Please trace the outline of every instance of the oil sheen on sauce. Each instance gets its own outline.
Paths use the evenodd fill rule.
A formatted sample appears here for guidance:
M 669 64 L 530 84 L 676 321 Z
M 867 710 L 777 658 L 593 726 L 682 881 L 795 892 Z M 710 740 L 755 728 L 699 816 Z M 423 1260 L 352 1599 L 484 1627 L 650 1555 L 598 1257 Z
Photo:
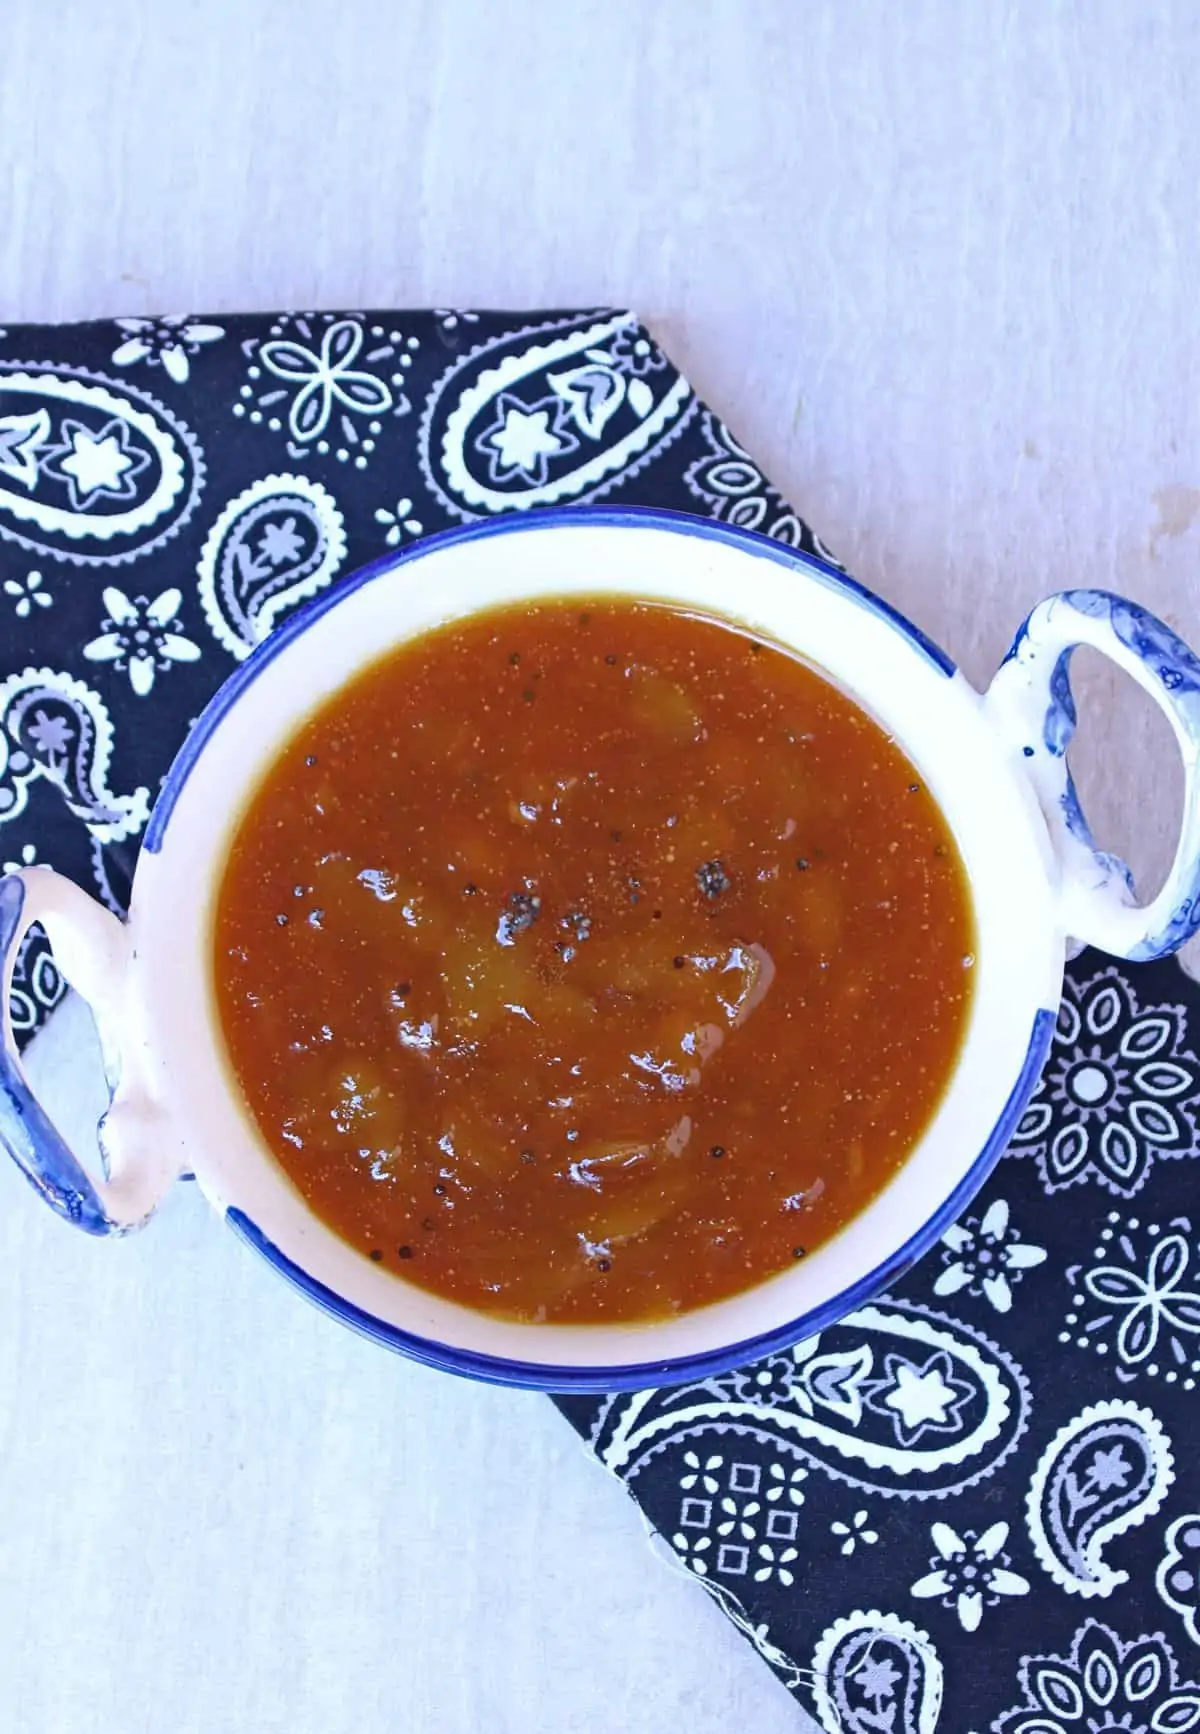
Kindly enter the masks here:
M 666 606 L 600 597 L 529 604 L 473 616 L 397 647 L 327 702 L 294 737 L 255 792 L 237 830 L 214 916 L 214 983 L 229 1059 L 262 1137 L 312 1210 L 367 1258 L 438 1294 L 495 1314 L 531 1321 L 643 1321 L 683 1311 L 742 1291 L 810 1254 L 877 1195 L 922 1134 L 954 1069 L 972 989 L 973 918 L 961 861 L 941 812 L 900 750 L 856 704 L 792 654 L 725 622 Z

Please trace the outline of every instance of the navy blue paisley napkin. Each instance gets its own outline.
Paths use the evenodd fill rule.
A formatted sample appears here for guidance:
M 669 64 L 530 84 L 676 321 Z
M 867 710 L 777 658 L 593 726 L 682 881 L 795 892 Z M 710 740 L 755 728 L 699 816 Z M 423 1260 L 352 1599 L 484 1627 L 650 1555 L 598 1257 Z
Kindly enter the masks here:
M 791 1352 L 685 1389 L 558 1401 L 559 1408 L 642 1507 L 661 1553 L 700 1581 L 824 1730 L 845 1734 L 1169 1734 L 1200 1728 L 1200 1478 L 1188 1439 L 1200 1416 L 1200 1209 L 1193 1163 L 1200 1150 L 1200 992 L 1173 962 L 1127 967 L 1086 952 L 1071 964 L 1052 1053 L 1039 1089 L 991 1183 L 936 1249 L 895 1290 Z M 596 499 L 693 510 L 829 555 L 631 315 L 606 311 L 521 316 L 444 310 L 130 319 L 0 330 L 0 861 L 50 863 L 123 912 L 141 834 L 165 770 L 199 710 L 228 673 L 295 606 L 367 560 L 443 527 L 505 511 Z M 36 931 L 20 956 L 13 994 L 19 1040 L 36 1030 L 64 989 Z

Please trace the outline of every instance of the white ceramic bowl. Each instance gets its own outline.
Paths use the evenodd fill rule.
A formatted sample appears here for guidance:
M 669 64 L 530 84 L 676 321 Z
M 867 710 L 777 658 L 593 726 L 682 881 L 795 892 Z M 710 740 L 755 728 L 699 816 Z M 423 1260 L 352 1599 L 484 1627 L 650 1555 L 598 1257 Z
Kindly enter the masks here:
M 215 1209 L 278 1270 L 333 1314 L 384 1344 L 451 1371 L 503 1382 L 562 1390 L 606 1390 L 694 1380 L 785 1346 L 824 1327 L 893 1281 L 959 1214 L 998 1158 L 1040 1072 L 1057 1012 L 1068 935 L 1135 959 L 1178 947 L 1200 923 L 1200 813 L 1194 764 L 1200 727 L 1200 661 L 1163 625 L 1129 602 L 1083 590 L 1051 598 L 1032 615 L 984 697 L 922 633 L 838 570 L 781 545 L 719 524 L 666 514 L 594 509 L 503 519 L 431 539 L 367 568 L 289 619 L 231 677 L 198 720 L 170 771 L 146 831 L 124 925 L 59 875 L 34 867 L 0 881 L 0 941 L 5 957 L 6 1052 L 0 1063 L 0 1137 L 49 1204 L 92 1234 L 120 1232 L 144 1222 L 174 1178 L 190 1171 Z M 678 601 L 746 624 L 803 654 L 896 736 L 942 808 L 965 862 L 978 928 L 975 992 L 961 1055 L 932 1123 L 896 1176 L 860 1215 L 801 1264 L 737 1296 L 660 1322 L 619 1327 L 509 1323 L 439 1298 L 374 1265 L 316 1218 L 270 1155 L 245 1106 L 225 1055 L 210 978 L 214 902 L 232 832 L 256 783 L 304 717 L 388 645 L 478 609 L 527 598 L 606 593 Z M 1094 851 L 1064 760 L 1074 723 L 1068 680 L 1069 653 L 1081 642 L 1105 651 L 1156 697 L 1172 721 L 1188 764 L 1185 815 L 1176 863 L 1160 897 L 1138 909 L 1121 864 Z M 7 1022 L 7 996 L 17 944 L 33 920 L 45 924 L 64 973 L 94 1006 L 115 1089 L 101 1134 L 106 1176 L 89 1177 L 28 1090 Z

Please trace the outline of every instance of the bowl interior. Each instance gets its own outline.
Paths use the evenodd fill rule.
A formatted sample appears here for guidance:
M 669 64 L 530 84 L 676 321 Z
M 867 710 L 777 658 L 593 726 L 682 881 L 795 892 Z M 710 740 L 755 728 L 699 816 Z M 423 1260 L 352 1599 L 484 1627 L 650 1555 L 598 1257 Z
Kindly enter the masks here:
M 510 519 L 440 538 L 367 569 L 285 624 L 215 697 L 173 769 L 152 820 L 134 889 L 136 995 L 144 1007 L 153 1075 L 204 1192 L 288 1275 L 352 1323 L 423 1358 L 477 1375 L 545 1386 L 603 1389 L 699 1375 L 811 1333 L 877 1291 L 937 1237 L 987 1174 L 1039 1072 L 1057 1004 L 1063 953 L 1053 907 L 1046 837 L 1031 794 L 982 716 L 979 697 L 942 654 L 873 597 L 795 551 L 714 524 L 596 511 Z M 804 1262 L 740 1295 L 671 1319 L 637 1326 L 518 1325 L 454 1305 L 371 1265 L 312 1215 L 259 1138 L 225 1058 L 209 977 L 213 904 L 232 830 L 259 777 L 304 717 L 388 646 L 445 621 L 498 603 L 581 593 L 631 595 L 691 605 L 756 629 L 796 649 L 861 704 L 903 747 L 942 808 L 963 856 L 974 903 L 978 937 L 975 995 L 958 1064 L 927 1132 L 892 1181 L 862 1213 Z

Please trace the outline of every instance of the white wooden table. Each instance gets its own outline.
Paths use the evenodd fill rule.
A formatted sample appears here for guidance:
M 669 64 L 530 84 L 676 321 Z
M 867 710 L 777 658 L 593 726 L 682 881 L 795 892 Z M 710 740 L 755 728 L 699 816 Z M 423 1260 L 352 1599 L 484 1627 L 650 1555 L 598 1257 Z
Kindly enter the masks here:
M 982 681 L 1037 595 L 1068 582 L 1131 592 L 1200 640 L 1200 355 L 1194 308 L 1200 273 L 1200 151 L 1194 113 L 1200 18 L 1189 4 L 843 0 L 621 0 L 377 2 L 0 0 L 0 320 L 291 305 L 633 305 L 855 572 L 914 615 Z M 695 1587 L 650 1559 L 636 1512 L 540 1398 L 464 1385 L 383 1357 L 304 1306 L 218 1228 L 186 1187 L 145 1235 L 118 1247 L 68 1235 L 8 1171 L 0 1175 L 0 1727 L 15 1734 L 539 1734 L 796 1729 L 805 1719 Z M 1098 830 L 1152 877 L 1166 861 L 1178 782 L 1163 728 L 1123 685 L 1088 667 L 1079 773 Z M 33 1068 L 68 1124 L 94 1119 L 97 1083 L 78 1006 L 69 1006 L 40 1041 Z

